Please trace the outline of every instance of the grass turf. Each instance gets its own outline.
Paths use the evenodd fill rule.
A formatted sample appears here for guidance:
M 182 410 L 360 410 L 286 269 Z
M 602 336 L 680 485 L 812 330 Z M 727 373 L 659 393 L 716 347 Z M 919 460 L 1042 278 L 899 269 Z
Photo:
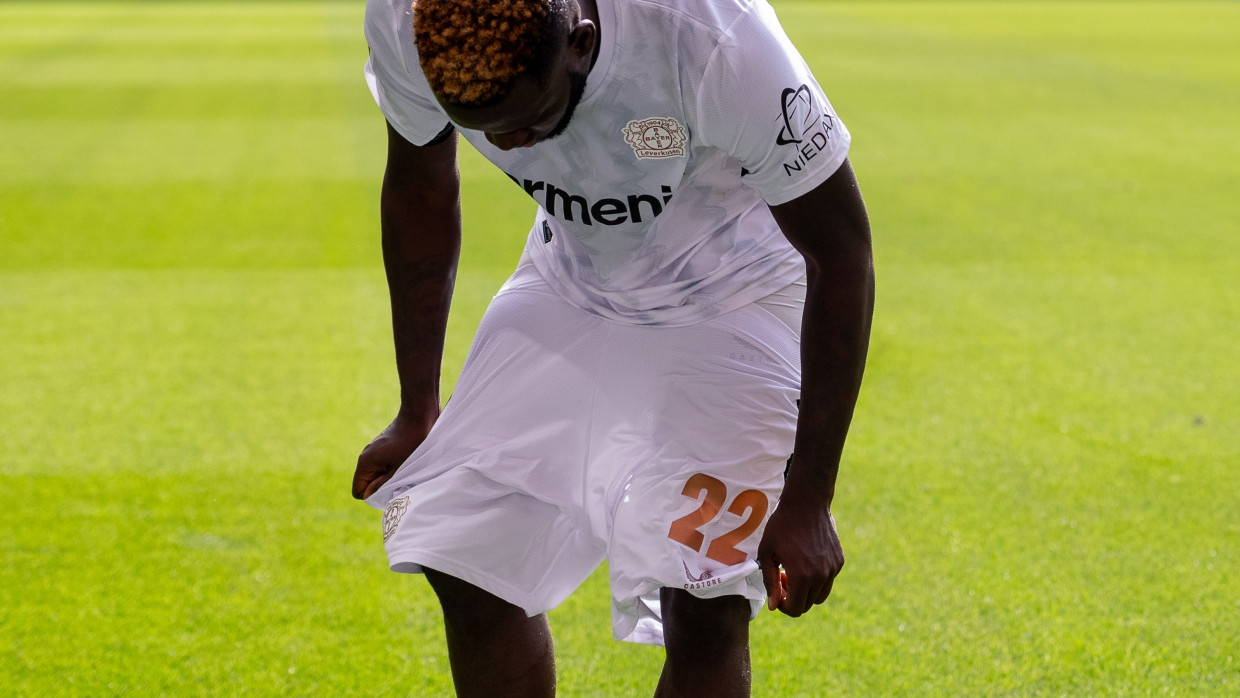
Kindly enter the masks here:
M 1233 695 L 1240 690 L 1237 638 L 1240 504 L 1240 297 L 1235 188 L 1240 170 L 1240 5 L 1208 2 L 1008 3 L 780 3 L 776 7 L 856 137 L 853 158 L 873 215 L 880 288 L 869 371 L 847 455 L 836 509 L 850 561 L 827 607 L 796 621 L 766 614 L 753 626 L 756 695 Z M 346 496 L 355 452 L 390 418 L 396 397 L 377 244 L 377 191 L 383 152 L 381 123 L 361 81 L 360 3 L 308 2 L 227 3 L 0 3 L 0 527 L 0 692 L 21 695 L 437 695 L 451 690 L 437 614 L 425 584 L 384 570 L 375 514 Z M 449 389 L 482 308 L 515 259 L 532 204 L 469 152 L 463 156 L 467 235 L 445 369 Z M 553 616 L 564 695 L 642 695 L 654 685 L 660 652 L 610 642 L 604 579 L 598 574 Z

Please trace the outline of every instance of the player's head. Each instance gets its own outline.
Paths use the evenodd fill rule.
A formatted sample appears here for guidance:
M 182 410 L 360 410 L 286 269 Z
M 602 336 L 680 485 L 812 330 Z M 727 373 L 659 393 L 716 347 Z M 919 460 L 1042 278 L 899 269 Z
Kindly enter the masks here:
M 576 0 L 413 0 L 413 25 L 421 67 L 437 100 L 452 119 L 466 128 L 484 131 L 491 142 L 504 149 L 525 146 L 556 136 L 565 129 L 582 94 L 598 36 L 596 25 L 583 19 Z

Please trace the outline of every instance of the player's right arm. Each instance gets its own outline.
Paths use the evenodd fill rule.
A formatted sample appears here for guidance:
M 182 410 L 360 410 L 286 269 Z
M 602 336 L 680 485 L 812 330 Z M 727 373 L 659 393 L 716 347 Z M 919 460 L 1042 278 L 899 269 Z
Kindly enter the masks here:
M 413 145 L 388 124 L 388 154 L 381 195 L 382 251 L 390 298 L 397 370 L 400 387 L 400 407 L 395 419 L 359 455 L 351 492 L 355 498 L 367 498 L 380 487 L 423 440 L 440 413 L 439 385 L 445 333 L 461 243 L 461 220 L 455 132 L 450 131 L 425 146 Z

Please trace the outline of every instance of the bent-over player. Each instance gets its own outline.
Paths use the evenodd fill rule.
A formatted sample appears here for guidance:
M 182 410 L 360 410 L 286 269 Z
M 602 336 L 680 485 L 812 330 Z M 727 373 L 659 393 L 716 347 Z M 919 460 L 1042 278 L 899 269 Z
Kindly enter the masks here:
M 381 197 L 383 253 L 391 299 L 400 395 L 398 416 L 359 456 L 352 492 L 383 511 L 383 537 L 392 570 L 424 573 L 442 605 L 453 678 L 461 696 L 552 695 L 555 685 L 551 635 L 546 615 L 607 559 L 615 638 L 667 647 L 657 695 L 749 695 L 748 625 L 764 603 L 795 617 L 824 602 L 844 561 L 830 510 L 841 453 L 862 378 L 872 310 L 873 276 L 869 223 L 847 156 L 850 136 L 765 0 L 415 0 L 368 0 L 365 30 L 371 53 L 365 76 L 388 123 L 388 157 Z M 439 371 L 461 236 L 456 150 L 459 133 L 539 204 L 523 256 L 485 313 L 450 403 L 440 411 Z

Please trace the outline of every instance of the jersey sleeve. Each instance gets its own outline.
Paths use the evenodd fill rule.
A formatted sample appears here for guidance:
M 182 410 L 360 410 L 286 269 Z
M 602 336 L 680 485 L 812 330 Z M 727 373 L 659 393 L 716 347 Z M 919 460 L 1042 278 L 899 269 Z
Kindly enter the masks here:
M 365 65 L 365 78 L 372 95 L 388 122 L 407 140 L 416 145 L 424 145 L 432 141 L 450 124 L 434 99 L 419 66 L 413 43 L 411 18 L 407 1 L 369 0 L 366 7 L 365 36 L 371 53 Z
M 779 24 L 773 9 L 764 0 L 758 0 L 751 12 L 738 19 L 720 41 L 706 67 L 697 97 L 698 133 L 702 143 L 723 150 L 741 163 L 743 180 L 770 205 L 783 204 L 812 190 L 836 171 L 846 158 L 851 138 L 808 67 Z

